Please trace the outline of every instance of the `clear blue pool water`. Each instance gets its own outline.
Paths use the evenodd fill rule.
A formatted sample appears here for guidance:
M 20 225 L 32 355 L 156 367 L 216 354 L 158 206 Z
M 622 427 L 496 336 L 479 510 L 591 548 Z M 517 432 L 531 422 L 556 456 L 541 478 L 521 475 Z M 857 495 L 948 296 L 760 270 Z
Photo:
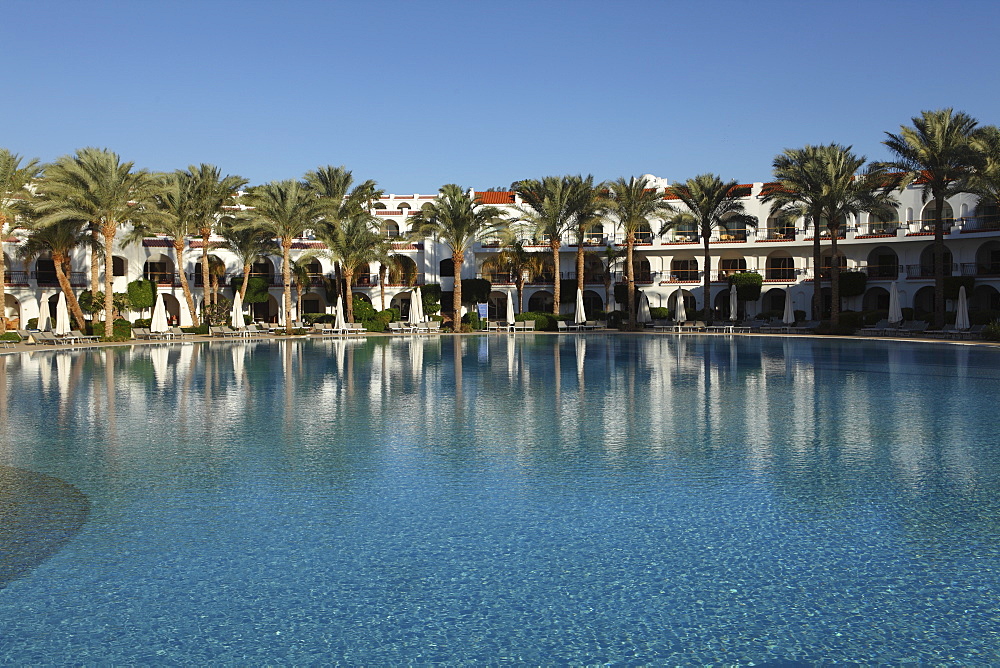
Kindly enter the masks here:
M 0 357 L 0 553 L 0 664 L 600 664 L 765 665 L 854 663 L 974 665 L 1000 664 L 1000 428 L 997 421 L 1000 351 L 963 346 L 793 339 L 587 334 L 177 345 L 83 352 L 44 352 Z

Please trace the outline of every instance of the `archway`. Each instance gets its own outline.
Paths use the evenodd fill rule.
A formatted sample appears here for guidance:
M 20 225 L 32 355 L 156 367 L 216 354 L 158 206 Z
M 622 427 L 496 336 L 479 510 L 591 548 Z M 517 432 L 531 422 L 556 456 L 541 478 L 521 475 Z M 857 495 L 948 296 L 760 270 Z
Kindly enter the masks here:
M 986 285 L 980 285 L 975 287 L 970 298 L 969 307 L 969 311 L 1000 311 L 1000 294 L 994 286 Z
M 150 257 L 145 261 L 143 269 L 143 278 L 159 285 L 173 285 L 175 272 L 173 260 L 165 255 L 158 254 Z
M 584 308 L 589 317 L 594 316 L 595 314 L 604 310 L 604 304 L 603 300 L 599 294 L 592 290 L 583 290 L 583 296 Z
M 390 308 L 396 309 L 400 314 L 400 318 L 403 320 L 408 320 L 413 290 L 409 290 L 404 292 L 398 293 L 391 298 L 390 303 Z
M 794 260 L 788 252 L 783 250 L 773 252 L 767 257 L 765 267 L 765 280 L 791 281 L 795 279 Z
M 934 287 L 930 286 L 924 286 L 915 293 L 913 301 L 913 308 L 915 312 L 915 317 L 919 319 L 932 315 L 934 311 Z
M 201 255 L 199 254 L 196 258 L 192 257 L 193 267 L 194 280 L 193 281 L 194 287 L 199 288 L 203 286 Z M 212 266 L 223 262 L 216 254 L 209 254 L 208 256 L 211 273 Z M 254 275 L 253 268 L 250 275 Z
M 694 294 L 687 290 L 681 290 L 680 293 L 682 296 L 685 309 L 688 315 L 697 310 L 697 302 Z M 667 299 L 667 307 L 672 315 L 677 313 L 678 290 L 674 290 Z
M 671 261 L 670 276 L 671 280 L 681 282 L 696 282 L 698 279 L 698 264 L 697 260 L 692 258 L 685 259 L 674 259 Z
M 529 298 L 528 303 L 528 311 L 535 312 L 540 312 L 551 313 L 552 311 L 554 298 L 552 293 L 545 290 L 534 292 Z
M 302 303 L 303 313 L 324 313 L 326 306 L 326 300 L 324 296 L 316 292 L 309 292 L 302 295 Z
M 894 280 L 898 277 L 898 273 L 899 262 L 898 257 L 894 250 L 885 246 L 879 246 L 874 249 L 868 254 L 867 261 L 867 275 L 869 279 L 880 280 Z
M 934 244 L 928 244 L 922 251 L 920 255 L 920 277 L 934 277 Z M 943 255 L 943 260 L 944 276 L 951 276 L 953 272 L 953 260 L 951 250 L 945 247 Z
M 172 325 L 178 325 L 180 321 L 180 303 L 174 295 L 167 293 L 162 293 L 164 306 L 167 313 L 168 324 Z
M 730 276 L 734 274 L 741 273 L 746 271 L 746 261 L 743 255 L 729 251 L 720 255 L 719 261 L 718 280 L 726 280 Z
M 982 244 L 977 250 L 976 255 L 977 275 L 982 276 L 995 276 L 1000 275 L 1000 242 L 994 240 Z
M 504 320 L 506 316 L 507 293 L 498 291 L 492 291 L 489 296 L 487 301 L 488 309 L 488 318 L 491 320 Z M 513 290 L 511 296 L 515 307 L 514 309 L 515 315 L 518 311 L 516 301 L 516 295 Z
M 387 219 L 384 223 L 383 229 L 384 235 L 388 238 L 395 238 L 400 236 L 400 232 L 399 225 L 395 222 Z
M 933 231 L 935 222 L 935 203 L 931 199 L 923 208 L 921 212 L 921 219 L 918 221 L 921 225 L 921 231 Z M 951 205 L 945 200 L 942 212 L 942 224 L 944 229 L 947 230 L 954 224 L 954 214 Z
M 58 282 L 55 270 L 55 266 L 50 254 L 47 252 L 36 258 L 34 276 L 39 286 L 57 286 Z
M 278 315 L 280 310 L 278 302 L 274 295 L 269 294 L 266 302 L 255 303 L 251 305 L 251 312 L 254 320 L 269 323 L 274 323 L 278 322 Z
M 726 288 L 718 293 L 715 298 L 713 303 L 714 311 L 721 319 L 726 320 L 730 319 L 731 314 L 730 309 L 730 292 L 732 288 Z M 739 301 L 736 302 L 739 306 Z
M 18 299 L 9 293 L 5 293 L 4 316 L 7 320 L 8 328 L 15 329 L 20 328 L 21 316 L 21 305 Z
M 762 310 L 766 312 L 776 312 L 783 313 L 787 293 L 785 289 L 779 288 L 773 288 L 766 291 L 762 296 Z
M 865 311 L 887 311 L 889 308 L 890 292 L 882 287 L 872 287 L 865 292 L 862 302 L 862 309 Z
M 417 276 L 417 266 L 414 260 L 407 256 L 396 256 L 393 263 L 389 265 L 389 269 L 387 273 L 387 285 L 396 286 L 412 286 L 416 284 Z M 448 261 L 450 265 L 450 258 Z
M 737 214 L 733 214 L 720 221 L 720 226 L 718 231 L 720 241 L 734 241 L 745 242 L 747 239 L 747 228 L 745 222 L 738 220 L 733 220 Z
M 822 250 L 821 255 L 820 277 L 824 279 L 829 279 L 832 273 L 832 268 L 834 263 L 833 254 L 833 249 L 829 247 Z M 842 272 L 847 269 L 847 259 L 841 248 L 837 248 L 837 265 Z

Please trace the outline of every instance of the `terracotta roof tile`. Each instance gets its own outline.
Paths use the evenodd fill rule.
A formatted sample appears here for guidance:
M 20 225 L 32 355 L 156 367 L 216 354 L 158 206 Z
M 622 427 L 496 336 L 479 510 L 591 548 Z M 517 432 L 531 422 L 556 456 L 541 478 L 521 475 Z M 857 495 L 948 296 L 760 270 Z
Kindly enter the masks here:
M 511 204 L 515 202 L 515 197 L 513 192 L 509 191 L 480 191 L 475 193 L 482 204 L 494 205 L 499 204 Z

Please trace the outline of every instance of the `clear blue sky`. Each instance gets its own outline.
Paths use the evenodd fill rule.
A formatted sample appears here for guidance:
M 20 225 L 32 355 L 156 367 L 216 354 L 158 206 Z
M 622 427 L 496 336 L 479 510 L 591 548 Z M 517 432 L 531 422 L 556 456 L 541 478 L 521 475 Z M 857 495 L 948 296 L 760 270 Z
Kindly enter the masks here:
M 481 189 L 551 174 L 591 173 L 601 180 L 650 172 L 675 182 L 708 171 L 746 182 L 767 180 L 775 153 L 809 143 L 842 142 L 873 159 L 886 158 L 880 141 L 922 110 L 954 106 L 989 124 L 1000 124 L 998 89 L 1000 2 L 814 2 L 424 2 L 395 0 L 382 2 L 69 2 L 9 0 L 2 5 L 5 82 L 0 112 L 0 146 L 47 161 L 85 146 L 108 147 L 141 167 L 166 171 L 205 161 L 257 183 L 295 177 L 322 164 L 345 165 L 359 178 L 374 178 L 389 193 L 432 193 L 448 181 Z

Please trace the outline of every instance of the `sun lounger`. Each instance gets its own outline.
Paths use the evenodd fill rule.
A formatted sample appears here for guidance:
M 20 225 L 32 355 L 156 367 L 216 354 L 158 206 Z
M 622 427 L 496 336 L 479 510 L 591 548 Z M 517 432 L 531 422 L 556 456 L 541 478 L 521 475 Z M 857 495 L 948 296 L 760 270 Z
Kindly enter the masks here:
M 557 323 L 557 331 L 562 332 L 578 331 L 580 326 L 574 323 L 570 324 L 560 319 Z
M 863 328 L 857 331 L 859 335 L 877 335 L 884 334 L 887 328 L 889 328 L 889 323 L 887 319 L 882 319 L 873 326 Z
M 535 331 L 535 320 L 525 320 L 523 321 L 515 321 L 513 331 L 516 332 L 520 332 Z
M 232 338 L 240 336 L 239 332 L 230 328 L 227 326 L 211 326 L 210 330 L 213 337 Z
M 80 330 L 72 330 L 70 334 L 73 338 L 78 340 L 81 343 L 94 343 L 100 340 L 101 337 L 94 335 L 87 335 L 83 334 Z
M 67 343 L 65 340 L 55 336 L 52 332 L 38 332 L 31 335 L 37 344 L 57 346 Z
M 183 331 L 179 326 L 175 326 L 168 329 L 174 338 L 182 339 L 188 338 L 193 336 L 193 334 L 188 332 Z
M 922 321 L 909 321 L 908 323 L 904 323 L 904 326 L 896 333 L 907 336 L 923 336 L 929 326 L 929 323 Z

